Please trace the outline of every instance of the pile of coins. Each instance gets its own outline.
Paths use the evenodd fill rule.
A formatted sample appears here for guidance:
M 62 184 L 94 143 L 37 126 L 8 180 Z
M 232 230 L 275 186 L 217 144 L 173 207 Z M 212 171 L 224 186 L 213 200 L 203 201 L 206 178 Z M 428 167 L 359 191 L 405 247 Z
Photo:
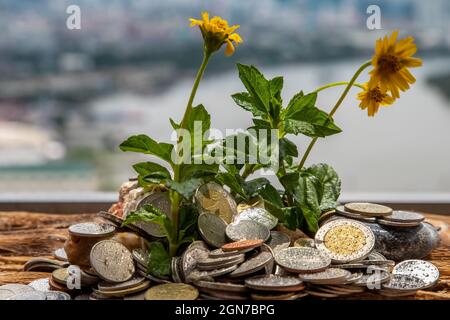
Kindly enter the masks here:
M 51 272 L 51 277 L 36 280 L 27 285 L 11 284 L 0 287 L 0 299 L 15 299 L 62 300 L 71 299 L 108 300 L 112 299 L 139 300 L 184 300 L 203 299 L 226 300 L 294 300 L 306 297 L 333 298 L 356 295 L 369 291 L 390 297 L 401 297 L 413 294 L 417 291 L 433 287 L 439 279 L 439 271 L 432 263 L 422 260 L 406 260 L 397 264 L 374 250 L 375 235 L 363 222 L 375 222 L 407 227 L 421 222 L 424 217 L 412 212 L 396 211 L 381 205 L 366 203 L 349 203 L 321 216 L 321 226 L 313 239 L 307 238 L 293 239 L 285 232 L 273 230 L 279 222 L 257 201 L 247 205 L 237 205 L 231 195 L 219 185 L 209 183 L 199 188 L 195 194 L 195 203 L 199 210 L 198 229 L 202 240 L 194 241 L 170 261 L 170 276 L 155 275 L 147 272 L 151 256 L 146 247 L 130 248 L 113 237 L 124 219 L 106 211 L 99 214 L 107 223 L 86 223 L 74 225 L 69 228 L 70 237 L 64 247 L 53 252 L 55 259 L 33 258 L 25 264 L 24 270 Z M 153 241 L 160 236 L 156 227 L 136 222 L 128 228 L 149 240 Z M 168 210 L 166 195 L 159 191 L 141 200 L 155 205 L 164 211 Z M 116 207 L 126 211 L 128 207 L 138 208 L 141 204 L 135 201 L 137 196 L 130 197 L 132 204 L 125 202 Z M 329 219 L 338 214 L 340 219 Z

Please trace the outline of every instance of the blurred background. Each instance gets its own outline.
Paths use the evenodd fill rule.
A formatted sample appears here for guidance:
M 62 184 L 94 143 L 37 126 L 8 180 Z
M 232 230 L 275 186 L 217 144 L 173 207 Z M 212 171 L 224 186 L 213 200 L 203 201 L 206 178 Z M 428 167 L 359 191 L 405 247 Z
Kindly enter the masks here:
M 219 129 L 249 127 L 252 117 L 234 104 L 230 95 L 243 89 L 237 75 L 235 63 L 255 64 L 268 76 L 284 75 L 284 101 L 300 90 L 311 91 L 323 84 L 334 81 L 348 81 L 359 65 L 371 57 L 375 40 L 395 29 L 415 37 L 424 66 L 413 70 L 418 82 L 392 106 L 383 108 L 373 119 L 357 107 L 356 90 L 352 90 L 334 119 L 344 132 L 317 142 L 308 163 L 327 162 L 336 168 L 343 182 L 343 199 L 354 199 L 421 202 L 450 202 L 450 0 L 405 0 L 387 1 L 367 0 L 229 0 L 225 1 L 185 0 L 0 0 L 0 201 L 7 202 L 44 200 L 91 201 L 114 201 L 119 184 L 134 175 L 130 165 L 145 158 L 134 154 L 122 153 L 117 146 L 130 134 L 145 133 L 157 140 L 170 141 L 171 128 L 167 118 L 181 118 L 201 56 L 202 41 L 199 30 L 188 26 L 188 17 L 199 17 L 201 11 L 207 10 L 241 26 L 239 32 L 245 41 L 231 58 L 224 57 L 223 52 L 215 55 L 197 94 L 196 102 L 204 104 L 212 115 L 212 126 Z M 372 4 L 380 5 L 382 30 L 370 30 L 366 27 L 367 7 Z M 66 9 L 71 3 L 81 7 L 81 30 L 68 30 Z M 318 106 L 329 111 L 343 88 L 327 90 L 319 97 Z M 302 153 L 310 139 L 293 138 Z

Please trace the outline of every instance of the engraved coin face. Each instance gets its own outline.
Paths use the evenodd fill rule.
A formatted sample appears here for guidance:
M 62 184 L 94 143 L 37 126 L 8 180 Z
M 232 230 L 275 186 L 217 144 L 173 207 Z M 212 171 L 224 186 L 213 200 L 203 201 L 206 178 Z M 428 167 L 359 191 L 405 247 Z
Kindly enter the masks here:
M 0 286 L 0 289 L 12 291 L 14 294 L 15 295 L 19 294 L 24 293 L 35 291 L 35 289 L 28 285 L 20 284 L 8 284 Z
M 297 277 L 288 276 L 268 275 L 262 276 L 256 276 L 245 280 L 245 285 L 252 289 L 266 291 L 284 291 L 289 290 L 296 291 L 293 289 L 299 289 L 303 286 L 303 282 Z
M 283 249 L 275 253 L 275 259 L 276 263 L 288 271 L 298 273 L 303 273 L 318 272 L 324 270 L 329 266 L 331 262 L 330 258 L 318 250 L 313 248 L 301 247 L 292 247 Z
M 176 283 L 171 283 L 169 284 L 163 284 L 155 286 L 147 290 L 145 294 L 145 300 L 195 300 L 198 296 L 198 290 L 194 287 L 190 285 L 186 284 Z
M 418 290 L 422 289 L 426 287 L 426 283 L 422 280 L 418 278 L 409 275 L 401 274 L 393 274 L 390 279 L 390 281 L 384 284 L 383 285 L 383 289 L 400 290 L 398 291 L 406 290 L 404 291 Z
M 42 292 L 33 290 L 33 291 L 28 292 L 24 292 L 16 294 L 8 299 L 9 300 L 46 300 L 46 294 Z
M 286 234 L 282 232 L 276 231 L 271 231 L 270 234 L 270 238 L 267 242 L 267 244 L 271 249 L 275 251 L 280 250 L 286 248 L 290 246 L 291 241 L 290 237 Z
M 260 252 L 260 253 L 252 257 L 243 263 L 235 270 L 228 276 L 233 277 L 239 277 L 257 272 L 265 267 L 265 265 L 272 261 L 273 257 L 271 253 L 269 252 Z
M 0 300 L 7 300 L 13 296 L 15 295 L 13 291 L 6 289 L 0 289 Z
M 426 287 L 430 287 L 436 284 L 439 279 L 440 274 L 439 270 L 435 265 L 430 262 L 422 260 L 414 259 L 406 260 L 399 263 L 395 266 L 392 272 L 394 274 L 410 275 L 423 281 Z
M 205 258 L 209 256 L 209 250 L 206 245 L 203 241 L 195 241 L 190 244 L 183 254 L 181 260 L 181 273 L 183 278 L 186 279 L 190 273 L 194 270 L 196 266 L 198 261 Z
M 47 278 L 40 278 L 42 279 L 37 279 L 29 283 L 28 285 L 34 289 L 38 291 L 46 292 L 51 290 L 49 284 L 49 279 Z
M 46 298 L 45 300 L 71 300 L 71 296 L 67 293 L 59 291 L 49 291 L 44 293 Z
M 195 193 L 195 202 L 198 208 L 199 212 L 207 212 L 212 213 L 217 215 L 224 220 L 227 224 L 231 223 L 237 214 L 237 206 L 235 201 L 233 198 L 223 187 L 216 183 L 211 182 L 201 186 Z
M 52 273 L 52 279 L 58 283 L 64 285 L 64 287 L 67 283 L 67 280 L 69 276 L 68 269 L 66 268 L 63 268 L 55 270 Z
M 105 237 L 113 235 L 116 229 L 115 227 L 109 224 L 103 223 L 99 223 L 87 222 L 85 223 L 81 223 L 70 226 L 68 230 L 70 234 L 81 237 Z
M 366 226 L 358 221 L 347 219 L 340 219 L 328 223 L 321 227 L 316 234 L 315 239 L 317 249 L 318 249 L 331 258 L 334 263 L 347 263 L 363 259 L 369 255 L 375 244 L 375 237 L 372 231 Z
M 103 279 L 110 282 L 123 282 L 128 280 L 133 276 L 135 269 L 133 258 L 131 253 L 125 246 L 118 242 L 113 240 L 104 240 L 95 244 L 92 249 L 90 255 L 90 261 L 91 265 L 97 274 Z
M 225 232 L 227 225 L 225 221 L 217 215 L 210 213 L 201 213 L 198 219 L 198 227 L 200 234 L 206 243 L 214 247 L 219 248 L 223 246 L 227 242 L 226 239 Z
M 235 221 L 235 222 L 243 220 L 252 220 L 257 222 L 265 226 L 270 230 L 274 228 L 278 223 L 278 219 L 267 211 L 267 210 L 263 208 L 254 207 L 246 209 L 241 212 L 240 212 Z
M 227 237 L 233 241 L 246 240 L 261 240 L 265 242 L 270 236 L 270 232 L 267 227 L 255 221 L 251 220 L 243 220 L 236 223 L 229 224 L 226 228 L 226 233 Z
M 170 198 L 168 192 L 155 192 L 146 196 L 141 200 L 137 206 L 137 210 L 144 206 L 149 204 L 159 209 L 163 212 L 170 218 L 172 218 Z M 151 236 L 156 237 L 163 237 L 165 236 L 163 228 L 159 225 L 155 223 L 149 222 L 136 222 L 135 225 Z
M 375 217 L 382 216 L 387 216 L 391 214 L 393 210 L 389 207 L 378 204 L 370 203 L 359 202 L 355 202 L 353 203 L 348 203 L 344 205 L 344 208 L 349 211 L 354 213 L 358 213 L 365 216 Z

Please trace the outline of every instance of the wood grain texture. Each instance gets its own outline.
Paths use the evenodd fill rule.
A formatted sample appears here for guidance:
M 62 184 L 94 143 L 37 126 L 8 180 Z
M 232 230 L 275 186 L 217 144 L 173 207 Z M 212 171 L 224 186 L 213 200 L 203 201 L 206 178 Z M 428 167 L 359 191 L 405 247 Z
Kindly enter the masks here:
M 49 273 L 37 272 L 22 272 L 23 264 L 32 257 L 41 256 L 50 257 L 55 249 L 62 247 L 68 235 L 67 228 L 71 224 L 99 219 L 93 214 L 67 214 L 63 215 L 53 214 L 22 212 L 0 212 L 0 284 L 13 283 L 28 283 L 33 280 L 49 276 Z M 431 290 L 420 291 L 414 296 L 401 299 L 428 299 L 432 300 L 443 299 L 450 299 L 450 231 L 448 227 L 450 223 L 450 216 L 426 215 L 428 221 L 441 228 L 441 245 L 430 254 L 427 258 L 439 268 L 441 275 L 438 285 Z M 370 292 L 350 297 L 352 299 L 388 299 L 379 295 Z

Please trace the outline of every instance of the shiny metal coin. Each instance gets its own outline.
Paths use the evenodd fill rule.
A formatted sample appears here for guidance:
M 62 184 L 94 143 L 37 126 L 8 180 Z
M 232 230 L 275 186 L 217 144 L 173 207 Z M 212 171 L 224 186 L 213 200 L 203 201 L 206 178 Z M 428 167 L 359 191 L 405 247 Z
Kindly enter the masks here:
M 242 253 L 248 252 L 254 249 L 263 245 L 263 241 L 259 239 L 255 240 L 241 240 L 223 245 L 221 249 L 221 250 L 226 252 L 228 251 L 235 252 L 236 250 Z
M 134 276 L 133 278 L 127 281 L 121 283 L 117 283 L 103 282 L 98 283 L 98 288 L 99 290 L 104 292 L 109 291 L 113 291 L 124 290 L 126 289 L 135 287 L 146 281 L 144 277 L 140 276 Z
M 136 249 L 135 248 L 132 252 L 133 259 L 138 263 L 145 267 L 147 267 L 149 260 L 149 253 L 147 250 L 140 248 Z
M 248 290 L 246 286 L 239 284 L 216 282 L 207 281 L 199 280 L 201 281 L 197 281 L 193 284 L 199 288 L 204 289 L 208 289 L 220 291 L 231 292 L 247 292 Z
M 245 285 L 249 288 L 256 290 L 267 291 L 282 291 L 286 292 L 301 291 L 304 287 L 303 282 L 297 277 L 282 276 L 272 275 L 265 275 L 263 276 L 256 276 L 245 280 Z
M 336 207 L 336 214 L 344 217 L 358 220 L 366 222 L 376 222 L 376 218 L 374 217 L 369 217 L 361 215 L 362 214 L 347 211 L 343 205 Z
M 330 265 L 331 261 L 329 257 L 323 254 L 317 249 L 302 247 L 292 247 L 283 249 L 275 253 L 275 259 L 276 263 L 288 271 L 296 273 L 302 273 L 319 272 L 324 270 Z
M 155 286 L 147 290 L 145 294 L 145 300 L 196 300 L 199 294 L 197 289 L 191 285 L 178 283 L 174 283 L 172 284 L 163 284 Z
M 50 291 L 49 280 L 48 278 L 40 278 L 42 279 L 37 279 L 29 283 L 28 286 L 29 286 L 38 291 L 45 292 Z
M 391 214 L 393 210 L 390 208 L 386 206 L 378 204 L 373 203 L 361 202 L 354 202 L 352 203 L 348 203 L 344 205 L 344 208 L 348 211 L 356 213 L 358 213 L 365 216 L 374 217 L 387 216 Z
M 12 291 L 15 295 L 23 293 L 31 292 L 36 291 L 35 289 L 30 286 L 22 284 L 8 284 L 0 286 L 0 289 L 4 289 Z
M 202 259 L 197 262 L 197 266 L 220 266 L 220 265 L 232 262 L 239 263 L 241 262 L 235 262 L 238 261 L 243 261 L 245 257 L 245 255 L 244 254 L 240 254 L 238 255 L 226 257 L 212 258 L 208 257 Z
M 172 278 L 175 283 L 182 283 L 184 282 L 180 271 L 180 265 L 181 257 L 173 257 L 171 263 L 171 272 Z
M 16 294 L 8 299 L 9 300 L 46 300 L 46 294 L 42 292 L 33 290 L 33 291 L 28 292 L 24 292 Z
M 144 206 L 150 204 L 164 212 L 170 219 L 172 215 L 170 199 L 168 192 L 155 192 L 151 194 L 144 197 L 138 204 L 136 209 L 139 209 Z M 155 223 L 149 222 L 137 222 L 133 224 L 146 233 L 151 236 L 160 238 L 165 236 L 163 228 L 159 225 Z
M 346 219 L 339 219 L 326 224 L 319 229 L 315 236 L 316 248 L 331 258 L 334 263 L 349 263 L 349 262 L 361 260 L 368 256 L 373 249 L 375 244 L 375 237 L 371 229 L 362 223 L 354 220 Z
M 203 241 L 193 241 L 189 246 L 182 255 L 181 260 L 181 274 L 182 278 L 186 280 L 189 274 L 194 270 L 196 266 L 198 261 L 205 258 L 209 256 L 210 253 L 208 248 Z
M 67 284 L 67 281 L 69 277 L 68 269 L 66 268 L 62 268 L 60 269 L 54 270 L 52 273 L 52 280 L 64 286 L 68 285 Z
M 332 268 L 328 268 L 321 272 L 305 274 L 299 274 L 299 278 L 303 281 L 315 284 L 336 284 L 345 282 L 350 275 L 351 277 L 351 272 L 344 269 Z
M 382 271 L 380 272 L 375 272 L 367 274 L 362 275 L 359 279 L 353 282 L 352 284 L 356 286 L 361 286 L 365 287 L 374 288 L 378 287 L 381 288 L 381 284 L 385 283 L 390 281 L 391 275 L 389 272 Z
M 255 273 L 256 272 L 263 269 L 265 266 L 273 260 L 273 255 L 269 252 L 262 252 L 250 258 L 239 266 L 239 267 L 228 275 L 231 277 L 239 277 Z
M 411 227 L 415 227 L 421 224 L 421 222 L 396 222 L 383 219 L 377 219 L 377 223 L 378 223 L 381 225 L 392 227 L 402 227 L 406 228 Z
M 99 290 L 94 289 L 94 292 L 97 294 L 108 297 L 123 297 L 127 295 L 134 294 L 138 292 L 141 292 L 147 289 L 150 285 L 150 281 L 146 280 L 135 286 L 123 289 L 117 290 L 109 290 L 105 291 Z
M 45 293 L 45 300 L 71 300 L 71 296 L 67 293 L 59 291 L 48 291 L 46 292 Z
M 105 237 L 112 236 L 117 228 L 109 224 L 101 223 L 85 222 L 87 223 L 82 223 L 71 225 L 68 230 L 71 235 L 82 237 Z
M 129 280 L 133 275 L 135 271 L 135 268 L 132 255 L 130 251 L 125 246 L 118 242 L 113 240 L 104 240 L 95 244 L 92 248 L 90 255 L 90 261 L 91 265 L 97 274 L 104 280 L 112 282 L 123 282 Z
M 196 269 L 191 272 L 188 276 L 186 280 L 186 282 L 194 282 L 200 280 L 207 280 L 209 281 L 210 279 L 228 274 L 234 271 L 237 267 L 236 265 L 232 266 L 208 271 L 201 271 Z
M 267 245 L 274 251 L 276 251 L 287 248 L 290 246 L 291 241 L 290 237 L 286 234 L 282 232 L 276 231 L 271 231 L 269 240 L 267 241 Z
M 238 257 L 236 260 L 223 263 L 219 265 L 196 265 L 198 266 L 196 268 L 200 271 L 208 271 L 215 270 L 219 268 L 224 268 L 229 267 L 236 266 L 244 262 L 246 258 L 242 257 Z
M 419 213 L 411 211 L 406 211 L 396 210 L 391 213 L 393 214 L 383 217 L 384 220 L 395 222 L 411 223 L 415 222 L 418 223 L 422 222 L 425 219 L 423 215 Z
M 314 239 L 302 238 L 300 238 L 295 241 L 293 245 L 295 247 L 303 247 L 316 248 Z
M 275 228 L 278 223 L 278 219 L 271 214 L 270 213 L 270 212 L 263 208 L 254 207 L 241 211 L 237 217 L 234 222 L 236 222 L 244 220 L 252 220 L 257 222 L 265 226 L 270 230 L 274 228 Z
M 432 287 L 438 282 L 440 274 L 439 269 L 435 265 L 430 262 L 422 260 L 413 259 L 411 260 L 406 260 L 399 263 L 394 267 L 392 272 L 394 275 L 397 274 L 408 275 L 421 280 L 425 283 L 425 287 Z
M 61 261 L 67 262 L 68 260 L 68 258 L 64 248 L 58 248 L 53 252 L 53 256 L 57 259 Z
M 200 288 L 201 289 L 199 289 L 202 294 L 205 294 L 210 297 L 218 298 L 224 300 L 248 300 L 249 297 L 248 294 L 240 292 L 235 292 L 221 291 L 217 290 Z
M 108 221 L 109 222 L 114 223 L 112 224 L 119 228 L 121 227 L 124 220 L 108 212 L 104 211 L 100 211 L 98 214 L 100 217 Z
M 249 220 L 243 220 L 236 223 L 229 224 L 226 228 L 226 236 L 233 241 L 246 240 L 258 240 L 267 241 L 270 236 L 270 232 L 267 227 L 255 221 Z
M 6 289 L 0 289 L 0 300 L 7 300 L 15 295 L 13 291 Z
M 307 296 L 308 294 L 303 292 L 297 293 L 299 292 L 290 292 L 286 293 L 277 294 L 273 293 L 252 293 L 250 297 L 254 300 L 260 300 L 264 301 L 269 300 L 296 300 L 303 297 Z
M 205 242 L 212 246 L 216 248 L 220 248 L 227 242 L 225 232 L 227 225 L 225 221 L 219 216 L 211 213 L 201 213 L 198 219 L 198 227 L 200 234 Z
M 198 209 L 198 211 L 202 213 L 207 212 L 212 213 L 218 216 L 228 224 L 232 222 L 237 215 L 237 207 L 236 203 L 234 199 L 223 187 L 216 183 L 210 182 L 199 187 L 194 195 L 195 203 Z
M 161 284 L 170 283 L 172 282 L 167 280 L 155 277 L 152 275 L 148 273 L 144 270 L 142 270 L 138 268 L 137 270 L 137 274 L 155 283 Z
M 209 252 L 209 257 L 211 258 L 230 257 L 234 256 L 238 256 L 243 253 L 245 253 L 245 250 L 244 252 L 240 251 L 223 251 L 222 247 L 218 249 L 216 249 Z M 250 251 L 254 249 L 252 248 L 251 248 Z
M 428 285 L 422 280 L 418 278 L 409 275 L 401 274 L 393 274 L 390 279 L 390 281 L 382 285 L 383 289 L 398 290 L 406 290 L 404 291 L 419 290 L 424 288 Z

